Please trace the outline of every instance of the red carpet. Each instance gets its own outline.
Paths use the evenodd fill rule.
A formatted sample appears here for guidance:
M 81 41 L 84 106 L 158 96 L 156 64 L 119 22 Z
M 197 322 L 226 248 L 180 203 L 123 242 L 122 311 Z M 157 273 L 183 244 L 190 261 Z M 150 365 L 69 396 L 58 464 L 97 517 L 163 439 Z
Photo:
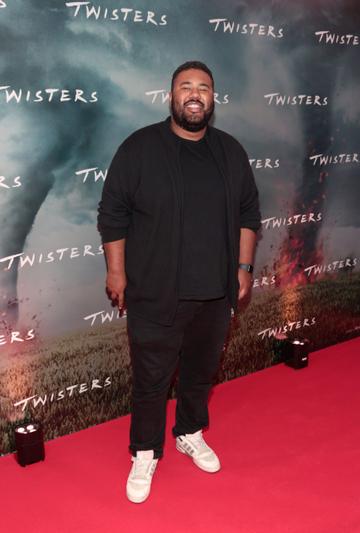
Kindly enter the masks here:
M 298 372 L 281 364 L 216 387 L 210 402 L 212 424 L 205 436 L 220 456 L 223 468 L 218 474 L 208 474 L 197 469 L 189 458 L 176 451 L 170 430 L 174 415 L 174 402 L 169 403 L 168 431 L 165 454 L 155 474 L 150 499 L 139 505 L 128 502 L 125 496 L 125 483 L 130 467 L 130 457 L 127 451 L 129 416 L 50 442 L 46 444 L 46 461 L 23 468 L 17 465 L 13 455 L 0 458 L 1 531 L 7 533 L 159 532 L 316 533 L 360 533 L 360 338 L 311 354 L 309 367 Z

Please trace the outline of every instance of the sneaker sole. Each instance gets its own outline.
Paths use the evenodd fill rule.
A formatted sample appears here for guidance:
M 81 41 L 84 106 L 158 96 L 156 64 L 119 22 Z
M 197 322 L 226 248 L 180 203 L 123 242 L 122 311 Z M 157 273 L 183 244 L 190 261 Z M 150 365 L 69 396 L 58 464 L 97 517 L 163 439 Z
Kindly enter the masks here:
M 194 457 L 185 450 L 177 443 L 176 444 L 176 449 L 180 452 L 188 456 L 192 459 L 194 464 L 200 469 L 206 472 L 210 473 L 214 473 L 218 472 L 221 468 L 221 465 L 220 465 L 214 469 L 214 468 L 209 467 L 205 467 L 197 462 L 196 461 Z

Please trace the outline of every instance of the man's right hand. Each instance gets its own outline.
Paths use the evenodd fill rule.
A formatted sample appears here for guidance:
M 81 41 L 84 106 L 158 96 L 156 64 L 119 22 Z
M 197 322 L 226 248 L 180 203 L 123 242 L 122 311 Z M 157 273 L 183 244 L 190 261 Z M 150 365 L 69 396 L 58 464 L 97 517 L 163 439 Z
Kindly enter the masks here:
M 126 280 L 126 275 L 124 274 L 108 272 L 106 279 L 106 291 L 110 299 L 118 306 L 119 310 L 124 310 L 126 306 L 125 307 L 124 293 L 127 281 Z

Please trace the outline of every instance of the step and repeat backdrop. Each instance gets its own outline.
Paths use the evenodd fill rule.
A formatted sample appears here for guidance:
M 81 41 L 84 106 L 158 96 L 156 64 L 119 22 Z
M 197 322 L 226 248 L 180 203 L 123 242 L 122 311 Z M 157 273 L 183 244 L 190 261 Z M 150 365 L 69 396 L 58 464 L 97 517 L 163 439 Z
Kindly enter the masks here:
M 168 97 L 171 75 L 179 64 L 192 59 L 204 61 L 214 72 L 216 96 L 215 125 L 236 137 L 246 148 L 259 188 L 262 214 L 251 303 L 234 317 L 217 381 L 224 381 L 277 363 L 274 339 L 284 334 L 308 339 L 313 350 L 360 334 L 360 211 L 359 207 L 360 129 L 360 6 L 358 0 L 272 0 L 176 0 L 111 0 L 79 1 L 45 0 L 0 0 L 1 55 L 0 70 L 0 415 L 1 454 L 14 450 L 13 429 L 22 420 L 42 421 L 47 440 L 128 413 L 131 372 L 126 331 L 126 317 L 120 317 L 104 294 L 105 259 L 96 225 L 97 207 L 110 161 L 120 143 L 135 129 L 164 119 L 169 114 Z

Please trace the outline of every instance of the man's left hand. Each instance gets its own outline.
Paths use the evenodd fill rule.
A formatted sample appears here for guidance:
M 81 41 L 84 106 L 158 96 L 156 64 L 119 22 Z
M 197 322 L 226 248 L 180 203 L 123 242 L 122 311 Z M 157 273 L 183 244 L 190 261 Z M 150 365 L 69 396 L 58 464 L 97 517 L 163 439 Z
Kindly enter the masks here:
M 252 285 L 252 274 L 243 269 L 239 269 L 238 272 L 238 279 L 240 287 L 239 289 L 238 298 L 239 301 L 244 299 L 250 296 Z

